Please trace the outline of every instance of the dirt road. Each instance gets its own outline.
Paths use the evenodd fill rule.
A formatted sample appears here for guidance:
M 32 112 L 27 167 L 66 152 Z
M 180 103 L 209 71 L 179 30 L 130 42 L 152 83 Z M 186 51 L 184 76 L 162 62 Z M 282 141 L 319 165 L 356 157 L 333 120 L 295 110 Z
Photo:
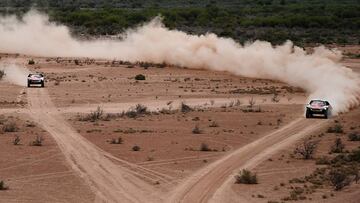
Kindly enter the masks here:
M 58 144 L 68 162 L 75 171 L 88 182 L 96 194 L 98 202 L 117 202 L 120 200 L 123 202 L 160 202 L 159 196 L 152 186 L 148 184 L 136 176 L 133 171 L 125 167 L 120 166 L 111 161 L 112 156 L 103 151 L 77 133 L 61 116 L 51 101 L 46 89 L 38 88 L 29 88 L 27 93 L 29 105 L 29 112 L 31 116 L 40 126 L 51 134 Z
M 224 202 L 231 201 L 228 195 L 231 189 L 228 187 L 232 180 L 233 172 L 243 168 L 252 168 L 275 152 L 293 143 L 300 138 L 327 124 L 326 120 L 316 119 L 307 120 L 301 118 L 296 120 L 282 128 L 259 139 L 229 154 L 205 168 L 199 171 L 181 184 L 172 191 L 170 199 L 162 199 L 165 195 L 161 193 L 148 182 L 161 180 L 166 183 L 171 182 L 171 177 L 150 170 L 137 165 L 128 163 L 115 157 L 110 154 L 105 152 L 84 138 L 73 129 L 64 119 L 61 115 L 62 111 L 54 106 L 48 94 L 46 89 L 38 88 L 31 88 L 27 91 L 29 107 L 29 112 L 33 119 L 52 135 L 58 144 L 72 168 L 86 180 L 96 193 L 98 201 L 115 202 L 121 201 L 126 202 L 199 202 L 219 201 Z M 75 107 L 74 110 L 82 110 Z
M 286 126 L 255 141 L 237 150 L 196 173 L 181 184 L 170 199 L 169 202 L 208 202 L 212 200 L 215 202 L 231 202 L 232 200 L 229 194 L 231 189 L 227 186 L 233 182 L 233 174 L 242 168 L 252 168 L 270 156 L 275 152 L 283 148 L 292 144 L 297 140 L 306 135 L 326 125 L 327 121 L 320 119 L 314 119 L 308 120 L 300 118 L 294 121 Z M 240 201 L 238 197 L 236 201 Z

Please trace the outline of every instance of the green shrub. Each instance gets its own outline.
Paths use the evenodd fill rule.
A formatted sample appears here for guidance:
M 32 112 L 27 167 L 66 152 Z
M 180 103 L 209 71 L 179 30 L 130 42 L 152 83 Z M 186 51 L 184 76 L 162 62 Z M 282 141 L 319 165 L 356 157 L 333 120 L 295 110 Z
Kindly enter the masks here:
M 239 174 L 235 176 L 235 183 L 238 184 L 256 184 L 258 183 L 257 176 L 257 175 L 252 173 L 251 171 L 244 169 L 238 173 Z

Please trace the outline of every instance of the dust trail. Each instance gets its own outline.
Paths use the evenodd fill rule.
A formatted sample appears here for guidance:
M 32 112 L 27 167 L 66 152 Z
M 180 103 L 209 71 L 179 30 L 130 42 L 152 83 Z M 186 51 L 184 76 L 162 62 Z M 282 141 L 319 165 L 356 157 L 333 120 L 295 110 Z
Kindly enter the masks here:
M 14 16 L 0 17 L 0 52 L 19 53 L 39 56 L 86 57 L 135 61 L 145 61 L 157 63 L 165 63 L 193 68 L 200 68 L 230 72 L 234 74 L 249 77 L 279 80 L 304 89 L 309 93 L 309 98 L 327 99 L 333 104 L 335 112 L 347 111 L 351 107 L 359 105 L 360 91 L 359 76 L 349 69 L 338 63 L 342 56 L 339 51 L 327 49 L 323 47 L 316 48 L 313 54 L 308 54 L 301 48 L 295 46 L 289 41 L 282 45 L 274 47 L 270 43 L 262 41 L 240 45 L 231 39 L 219 37 L 213 34 L 208 34 L 199 36 L 186 34 L 180 31 L 166 29 L 161 22 L 161 18 L 156 18 L 150 22 L 137 28 L 129 30 L 123 34 L 123 40 L 103 40 L 81 41 L 72 37 L 67 27 L 50 22 L 47 16 L 31 10 L 20 20 Z
M 27 84 L 27 77 L 30 72 L 28 69 L 19 65 L 14 62 L 1 62 L 0 65 L 0 70 L 3 70 L 5 74 L 4 78 L 2 78 L 6 81 L 16 85 L 22 86 L 26 86 Z

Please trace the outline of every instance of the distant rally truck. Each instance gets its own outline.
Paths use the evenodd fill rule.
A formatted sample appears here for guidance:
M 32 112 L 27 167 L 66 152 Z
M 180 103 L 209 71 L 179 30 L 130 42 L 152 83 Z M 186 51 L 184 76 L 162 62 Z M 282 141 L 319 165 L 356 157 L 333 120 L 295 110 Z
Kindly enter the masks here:
M 323 117 L 327 119 L 328 118 L 331 116 L 332 111 L 332 107 L 328 101 L 322 100 L 312 100 L 308 103 L 306 107 L 306 118 L 313 118 L 315 114 L 316 115 L 323 115 Z
M 44 82 L 45 84 L 44 75 L 42 74 L 37 73 L 35 74 L 29 74 L 27 80 L 27 86 L 30 87 L 32 87 L 30 86 L 34 84 L 38 85 L 42 85 L 40 86 L 43 87 L 45 86 Z

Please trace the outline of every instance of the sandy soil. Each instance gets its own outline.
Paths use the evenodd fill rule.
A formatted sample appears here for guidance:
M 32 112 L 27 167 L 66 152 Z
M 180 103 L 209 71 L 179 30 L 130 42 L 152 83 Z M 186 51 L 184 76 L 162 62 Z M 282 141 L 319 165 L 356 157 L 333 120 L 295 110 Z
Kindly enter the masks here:
M 0 116 L 1 123 L 0 128 L 13 121 L 19 129 L 15 132 L 0 133 L 0 147 L 1 151 L 0 168 L 0 180 L 3 180 L 10 190 L 1 191 L 0 197 L 0 202 L 85 202 L 94 201 L 95 196 L 88 185 L 68 165 L 62 153 L 59 149 L 56 142 L 52 138 L 49 133 L 43 130 L 31 120 L 31 118 L 25 114 L 5 114 Z M 30 146 L 30 143 L 34 141 L 38 135 L 44 139 L 43 146 Z M 17 135 L 20 139 L 20 143 L 16 146 L 12 143 Z
M 170 67 L 159 68 L 122 65 L 109 61 L 78 59 L 78 66 L 72 58 L 44 58 L 15 55 L 2 55 L 2 60 L 16 57 L 17 62 L 24 64 L 33 57 L 37 64 L 27 67 L 32 71 L 44 72 L 47 77 L 46 88 L 24 88 L 0 81 L 0 116 L 14 120 L 20 126 L 20 132 L 0 134 L 0 145 L 3 152 L 0 156 L 0 180 L 4 180 L 10 190 L 0 191 L 0 202 L 103 202 L 199 202 L 266 202 L 270 200 L 278 200 L 289 193 L 288 180 L 305 173 L 309 173 L 316 167 L 314 163 L 287 157 L 298 140 L 309 135 L 321 132 L 336 119 L 342 119 L 348 129 L 360 120 L 358 109 L 349 114 L 328 120 L 320 119 L 303 120 L 303 108 L 307 95 L 301 90 L 276 81 L 253 79 L 233 76 L 225 72 L 213 72 Z M 242 168 L 250 168 L 258 172 L 261 183 L 255 186 L 233 185 L 233 174 Z M 145 105 L 151 112 L 165 109 L 167 113 L 152 113 L 134 118 L 116 116 L 139 103 Z M 37 134 L 45 137 L 44 147 L 35 147 L 26 145 L 14 146 L 11 142 L 18 133 L 24 143 L 29 143 Z M 78 120 L 95 110 L 99 105 L 104 111 L 104 116 L 110 112 L 113 117 L 92 122 Z M 329 200 L 334 201 L 341 199 L 355 200 L 359 195 L 356 185 L 338 193 Z M 342 63 L 352 67 L 355 72 L 360 70 L 358 59 L 345 59 Z M 325 135 L 318 153 L 326 153 L 326 146 L 335 138 Z M 184 114 L 177 110 L 183 101 L 196 110 Z M 315 195 L 311 199 L 320 202 L 322 194 L 331 194 L 330 188 L 325 188 Z M 256 102 L 253 109 L 261 109 L 260 112 L 245 112 L 252 97 Z M 138 74 L 145 74 L 146 81 L 137 81 L 133 78 Z M 122 144 L 110 144 L 111 140 L 120 137 L 124 140 Z M 284 181 L 287 186 L 275 191 L 272 188 Z M 205 144 L 212 150 L 208 151 L 200 151 L 201 144 Z M 196 135 L 192 132 L 197 125 L 202 133 Z M 27 123 L 35 123 L 35 127 L 26 127 Z M 132 150 L 135 145 L 140 147 L 139 151 Z M 256 198 L 259 193 L 266 198 Z M 279 178 L 274 179 L 274 174 L 279 174 Z

